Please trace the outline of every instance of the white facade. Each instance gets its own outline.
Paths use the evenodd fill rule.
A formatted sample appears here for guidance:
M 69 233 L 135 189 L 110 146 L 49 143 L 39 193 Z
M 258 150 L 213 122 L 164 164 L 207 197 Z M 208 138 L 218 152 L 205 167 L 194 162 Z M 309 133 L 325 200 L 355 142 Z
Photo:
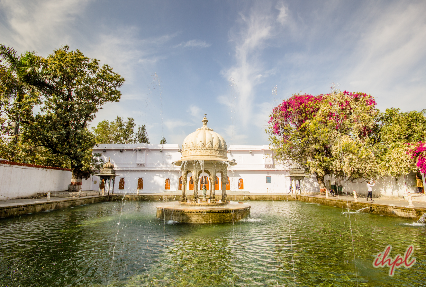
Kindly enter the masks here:
M 173 165 L 173 162 L 180 160 L 181 156 L 179 145 L 175 144 L 154 145 L 150 144 L 131 144 L 127 145 L 113 144 L 101 144 L 93 148 L 93 153 L 101 153 L 106 162 L 110 158 L 118 175 L 115 184 L 114 193 L 129 193 L 133 194 L 138 192 L 138 181 L 143 178 L 143 189 L 139 189 L 139 193 L 150 193 L 173 192 L 179 190 L 179 179 L 181 175 L 180 167 Z M 228 174 L 230 181 L 229 192 L 256 193 L 289 193 L 290 185 L 289 167 L 276 162 L 272 157 L 272 152 L 267 145 L 231 145 L 228 149 L 228 160 L 235 160 L 237 165 L 228 167 Z M 307 192 L 320 192 L 315 179 L 305 178 L 305 184 L 301 187 Z M 99 177 L 93 176 L 93 189 L 98 190 Z M 166 179 L 170 179 L 170 189 L 166 189 Z M 120 180 L 124 181 L 124 189 L 119 189 Z M 188 183 L 192 175 L 188 174 Z

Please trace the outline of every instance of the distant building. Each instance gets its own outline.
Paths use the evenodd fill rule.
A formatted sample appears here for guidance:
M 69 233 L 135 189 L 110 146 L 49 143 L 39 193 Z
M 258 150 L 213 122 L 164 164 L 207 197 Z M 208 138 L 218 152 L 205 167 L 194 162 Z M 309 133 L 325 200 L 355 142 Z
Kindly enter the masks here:
M 223 137 L 207 126 L 208 121 L 205 116 L 202 121 L 204 125 L 186 137 L 181 148 L 176 144 L 161 144 L 157 145 L 147 144 L 101 144 L 93 148 L 93 153 L 101 153 L 105 160 L 109 158 L 114 165 L 117 174 L 118 188 L 115 188 L 115 193 L 155 193 L 181 191 L 186 182 L 186 189 L 189 195 L 194 188 L 194 184 L 198 184 L 197 190 L 213 188 L 218 191 L 225 187 L 228 194 L 234 191 L 241 193 L 291 193 L 290 186 L 293 186 L 293 192 L 312 192 L 317 190 L 316 181 L 309 177 L 305 179 L 303 172 L 294 174 L 294 169 L 285 164 L 275 162 L 272 152 L 267 145 L 236 145 L 228 147 Z M 211 182 L 208 175 L 216 171 L 216 180 Z M 229 177 L 224 182 L 220 175 Z M 99 182 L 99 178 L 95 177 L 91 180 Z M 198 179 L 193 175 L 191 171 L 198 174 Z M 185 182 L 182 176 L 187 177 Z M 214 186 L 208 186 L 214 182 Z
M 139 193 L 157 193 L 182 190 L 181 169 L 172 163 L 181 160 L 181 150 L 178 144 L 155 145 L 151 144 L 101 144 L 93 149 L 93 153 L 101 153 L 106 161 L 110 157 L 118 175 L 116 179 L 115 193 L 137 193 L 139 188 Z M 243 193 L 289 193 L 291 183 L 289 166 L 278 163 L 272 158 L 272 152 L 267 145 L 231 145 L 227 151 L 229 161 L 235 160 L 237 164 L 228 168 L 229 183 L 226 188 L 231 194 L 234 190 Z M 312 192 L 316 185 L 316 180 L 309 177 L 309 186 L 302 183 L 300 187 Z M 201 173 L 198 190 L 203 190 L 203 184 L 208 184 L 207 178 L 209 174 Z M 191 172 L 187 178 L 187 191 L 193 190 Z M 222 179 L 217 175 L 219 182 L 215 189 L 220 191 Z M 94 176 L 93 181 L 99 182 L 99 178 Z

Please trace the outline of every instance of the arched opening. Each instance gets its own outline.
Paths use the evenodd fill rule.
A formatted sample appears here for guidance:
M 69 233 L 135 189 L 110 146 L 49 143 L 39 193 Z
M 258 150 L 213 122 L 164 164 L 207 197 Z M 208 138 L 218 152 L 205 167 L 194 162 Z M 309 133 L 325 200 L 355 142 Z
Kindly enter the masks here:
M 191 175 L 189 182 L 189 190 L 194 190 L 194 184 L 192 176 Z
M 138 182 L 137 189 L 142 190 L 143 188 L 143 178 L 138 178 Z
M 226 190 L 230 190 L 230 181 L 229 177 L 227 177 Z
M 208 176 L 201 176 L 200 181 L 200 190 L 203 190 L 205 186 L 206 190 L 209 190 L 209 181 Z
M 179 179 L 179 183 L 178 190 L 182 190 L 182 175 Z
M 165 181 L 165 188 L 166 190 L 170 190 L 170 180 L 168 177 Z
M 216 175 L 215 186 L 215 190 L 219 190 L 220 189 L 219 186 L 220 186 L 219 181 L 219 179 Z
M 241 177 L 238 182 L 238 189 L 244 189 L 244 185 L 243 180 Z
M 122 190 L 124 189 L 125 183 L 124 178 L 120 178 L 119 183 L 119 189 Z

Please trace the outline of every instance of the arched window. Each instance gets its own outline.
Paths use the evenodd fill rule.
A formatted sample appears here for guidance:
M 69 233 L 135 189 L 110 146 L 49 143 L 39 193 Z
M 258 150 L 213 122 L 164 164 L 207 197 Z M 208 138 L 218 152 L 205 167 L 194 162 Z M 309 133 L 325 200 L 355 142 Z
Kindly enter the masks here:
M 142 190 L 143 188 L 143 178 L 138 178 L 138 183 L 137 188 L 138 190 Z
M 219 179 L 216 175 L 215 188 L 215 190 L 219 190 L 220 189 L 219 186 L 220 186 L 219 183 Z
M 238 182 L 238 189 L 244 189 L 244 185 L 243 180 L 241 177 Z
M 170 190 L 170 180 L 168 177 L 165 181 L 165 188 L 166 190 Z
M 189 182 L 189 190 L 194 190 L 194 184 L 192 176 L 191 175 Z
M 179 179 L 179 183 L 178 190 L 182 190 L 182 175 Z
M 121 190 L 125 189 L 124 188 L 125 183 L 124 178 L 120 178 L 119 185 L 119 189 Z
M 226 190 L 230 190 L 230 181 L 229 177 L 227 177 Z

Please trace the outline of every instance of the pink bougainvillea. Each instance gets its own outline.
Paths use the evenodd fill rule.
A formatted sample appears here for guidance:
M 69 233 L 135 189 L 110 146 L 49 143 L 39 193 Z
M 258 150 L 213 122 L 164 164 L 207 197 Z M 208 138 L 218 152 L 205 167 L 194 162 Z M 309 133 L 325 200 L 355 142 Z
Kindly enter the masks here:
M 419 142 L 413 146 L 413 147 L 409 149 L 409 153 L 410 153 L 412 158 L 417 159 L 417 166 L 420 170 L 422 173 L 426 173 L 426 143 L 420 142 Z M 409 144 L 407 145 L 412 145 L 410 144 Z
M 318 103 L 322 100 L 322 95 L 317 96 L 313 96 L 308 94 L 302 95 L 295 95 L 274 108 L 271 116 L 269 122 L 272 126 L 272 132 L 277 135 L 280 134 L 281 128 L 288 125 L 298 129 L 308 120 L 312 118 L 319 109 Z
M 327 126 L 337 130 L 344 129 L 351 129 L 356 125 L 356 131 L 359 135 L 366 136 L 372 132 L 371 125 L 360 118 L 360 114 L 365 113 L 377 114 L 377 110 L 375 109 L 376 103 L 373 97 L 365 93 L 344 91 L 336 93 L 314 96 L 309 94 L 295 95 L 274 108 L 269 121 L 271 133 L 275 135 L 281 135 L 285 141 L 293 130 L 302 130 L 305 123 L 319 115 L 316 119 L 323 127 Z

